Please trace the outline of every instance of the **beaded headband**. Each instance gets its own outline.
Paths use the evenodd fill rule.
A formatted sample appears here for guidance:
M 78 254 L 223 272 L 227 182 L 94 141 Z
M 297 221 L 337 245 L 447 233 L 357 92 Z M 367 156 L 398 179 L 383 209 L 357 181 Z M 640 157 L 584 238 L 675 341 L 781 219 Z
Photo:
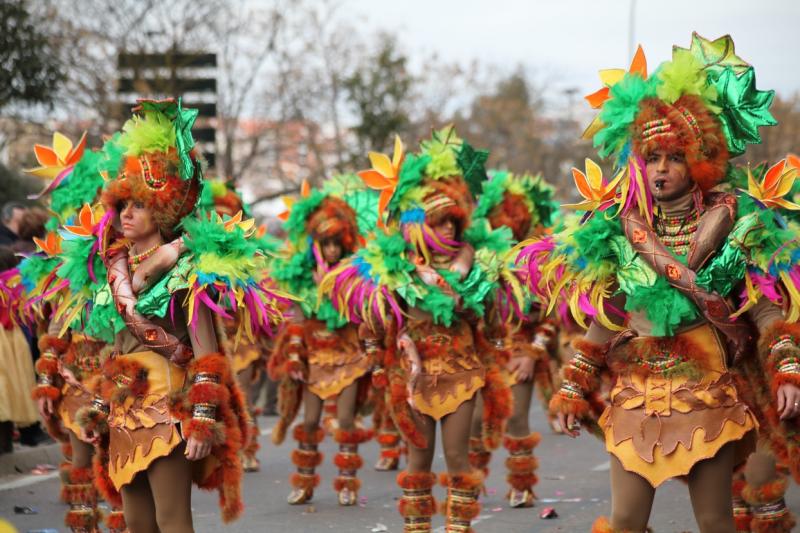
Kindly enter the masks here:
M 654 120 L 645 123 L 643 127 L 641 136 L 643 141 L 647 142 L 656 138 L 666 136 L 676 136 L 677 134 L 673 125 L 670 121 L 665 118 Z M 676 109 L 688 127 L 692 132 L 696 140 L 702 143 L 702 133 L 696 119 L 688 109 L 682 106 L 675 106 L 674 109 Z
M 432 215 L 439 211 L 452 207 L 456 207 L 457 205 L 455 201 L 445 194 L 437 193 L 426 199 L 423 204 L 425 214 Z

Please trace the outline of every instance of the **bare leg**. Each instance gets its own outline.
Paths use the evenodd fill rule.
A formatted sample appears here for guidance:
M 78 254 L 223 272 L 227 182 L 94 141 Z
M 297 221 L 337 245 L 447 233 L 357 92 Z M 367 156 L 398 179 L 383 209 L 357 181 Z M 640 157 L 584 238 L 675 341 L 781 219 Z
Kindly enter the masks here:
M 67 471 L 65 482 L 62 489 L 62 496 L 64 500 L 70 507 L 66 514 L 65 521 L 72 531 L 96 531 L 100 516 L 97 507 L 98 494 L 93 482 L 94 476 L 92 468 L 93 446 L 80 440 L 71 430 L 67 430 L 72 451 L 72 460 Z
M 732 497 L 730 489 L 732 482 L 735 454 L 735 443 L 731 442 L 722 447 L 714 457 L 700 462 L 693 467 L 688 476 L 690 496 L 696 519 L 701 533 L 727 533 L 735 530 L 732 509 Z
M 192 471 L 192 463 L 184 457 L 184 445 L 180 445 L 168 456 L 155 460 L 147 471 L 148 478 L 155 504 L 157 525 L 161 533 L 193 533 L 193 528 L 191 508 Z
M 155 505 L 146 472 L 141 472 L 134 477 L 131 483 L 123 486 L 120 492 L 122 497 L 124 518 L 130 533 L 159 533 Z
M 334 459 L 334 463 L 340 471 L 332 484 L 337 493 L 339 504 L 345 506 L 351 506 L 357 504 L 357 497 L 361 484 L 357 475 L 359 470 L 363 465 L 363 460 L 358 451 L 358 445 L 372 438 L 372 432 L 358 427 L 355 422 L 359 387 L 358 380 L 341 391 L 337 397 L 337 412 L 338 428 L 334 433 L 334 439 L 339 445 L 339 450 Z
M 444 509 L 446 517 L 446 531 L 469 531 L 471 522 L 480 513 L 480 505 L 477 501 L 478 495 L 483 484 L 483 473 L 473 469 L 468 458 L 469 446 L 469 436 L 476 402 L 474 398 L 461 404 L 457 410 L 442 419 L 442 436 L 443 446 L 448 472 L 447 481 L 448 491 Z
M 355 419 L 359 382 L 357 380 L 340 392 L 337 398 L 337 417 L 340 429 L 350 431 L 355 428 Z
M 637 533 L 643 533 L 646 529 L 655 493 L 655 489 L 643 478 L 637 474 L 625 470 L 620 462 L 615 456 L 610 455 L 610 471 L 612 495 L 612 502 L 611 524 L 614 528 Z
M 73 451 L 72 456 L 72 464 L 73 468 L 87 468 L 91 467 L 92 459 L 94 452 L 94 448 L 92 445 L 80 440 L 72 431 L 68 431 L 70 443 Z
M 315 432 L 319 427 L 323 406 L 323 400 L 311 392 L 308 387 L 304 387 L 303 396 L 304 419 L 303 424 L 305 430 L 309 433 Z

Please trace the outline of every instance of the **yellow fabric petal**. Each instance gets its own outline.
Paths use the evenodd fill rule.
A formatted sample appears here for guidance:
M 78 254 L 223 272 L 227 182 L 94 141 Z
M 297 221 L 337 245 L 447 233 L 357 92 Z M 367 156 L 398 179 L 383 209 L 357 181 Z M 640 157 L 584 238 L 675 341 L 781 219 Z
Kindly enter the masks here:
M 64 135 L 58 132 L 54 132 L 53 137 L 53 149 L 59 158 L 59 162 L 64 163 L 67 159 L 73 146 L 72 141 Z
M 394 170 L 392 166 L 392 163 L 388 156 L 384 154 L 376 152 L 369 152 L 369 158 L 374 169 L 384 176 L 387 177 L 394 177 Z
M 587 180 L 594 192 L 601 189 L 602 185 L 602 171 L 600 167 L 595 162 L 586 157 L 585 162 L 586 174 Z
M 602 83 L 607 86 L 610 87 L 614 85 L 620 81 L 624 76 L 626 72 L 624 69 L 605 69 L 599 71 L 599 76 Z
M 392 165 L 394 169 L 398 169 L 403 158 L 404 154 L 404 147 L 399 135 L 395 135 L 394 149 L 392 161 Z
M 580 138 L 589 140 L 593 138 L 595 134 L 599 132 L 605 125 L 600 118 L 598 113 L 584 131 Z

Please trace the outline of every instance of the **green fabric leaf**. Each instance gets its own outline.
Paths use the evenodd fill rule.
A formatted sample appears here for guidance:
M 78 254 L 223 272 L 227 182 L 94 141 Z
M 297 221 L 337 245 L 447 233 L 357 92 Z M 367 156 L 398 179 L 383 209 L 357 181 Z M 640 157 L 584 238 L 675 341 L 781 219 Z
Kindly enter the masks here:
M 719 116 L 726 137 L 728 141 L 728 148 L 731 155 L 738 155 L 744 152 L 747 143 L 756 144 L 761 143 L 761 137 L 758 130 L 759 126 L 770 126 L 778 124 L 769 109 L 774 97 L 774 91 L 760 91 L 756 89 L 754 68 L 750 67 L 738 78 L 733 68 L 726 68 L 720 75 L 715 84 L 718 94 L 717 104 L 723 109 Z

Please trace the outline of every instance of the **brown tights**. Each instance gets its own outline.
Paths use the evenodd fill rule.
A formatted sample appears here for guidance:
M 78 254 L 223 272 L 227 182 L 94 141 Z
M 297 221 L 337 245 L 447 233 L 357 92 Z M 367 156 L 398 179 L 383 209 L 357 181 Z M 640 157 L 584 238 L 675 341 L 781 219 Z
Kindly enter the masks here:
M 687 478 L 693 510 L 701 533 L 729 533 L 735 531 L 732 513 L 732 502 L 730 489 L 734 464 L 734 453 L 735 443 L 728 443 L 712 458 L 697 463 L 690 472 Z M 612 506 L 611 523 L 614 528 L 635 532 L 645 532 L 647 525 L 655 493 L 655 489 L 642 476 L 625 470 L 620 462 L 615 456 L 611 455 L 611 466 Z
M 456 411 L 442 418 L 441 423 L 442 442 L 447 470 L 451 475 L 471 472 L 471 468 L 468 458 L 468 445 L 472 420 L 476 402 L 475 397 L 461 404 Z M 427 448 L 417 448 L 412 443 L 408 442 L 408 471 L 412 473 L 427 472 L 431 471 L 435 451 L 436 431 L 436 422 L 432 417 L 413 411 L 415 423 L 427 441 Z
M 351 430 L 355 429 L 355 424 L 356 406 L 358 395 L 358 380 L 341 391 L 337 398 L 337 417 L 340 429 L 347 430 Z M 318 428 L 320 423 L 324 401 L 305 387 L 303 392 L 304 412 L 304 428 L 309 435 L 313 434 Z
M 169 455 L 153 462 L 147 470 L 136 475 L 132 482 L 122 487 L 121 491 L 124 514 L 128 529 L 132 533 L 193 533 L 191 506 L 191 493 L 192 487 L 191 464 L 184 456 L 185 444 L 182 443 Z
M 530 409 L 534 387 L 533 380 L 516 383 L 511 388 L 513 399 L 513 412 L 507 423 L 506 432 L 509 436 L 521 438 L 526 437 L 531 433 L 529 419 Z M 474 438 L 482 438 L 482 421 L 483 401 L 479 394 L 476 399 L 472 422 L 471 436 Z

